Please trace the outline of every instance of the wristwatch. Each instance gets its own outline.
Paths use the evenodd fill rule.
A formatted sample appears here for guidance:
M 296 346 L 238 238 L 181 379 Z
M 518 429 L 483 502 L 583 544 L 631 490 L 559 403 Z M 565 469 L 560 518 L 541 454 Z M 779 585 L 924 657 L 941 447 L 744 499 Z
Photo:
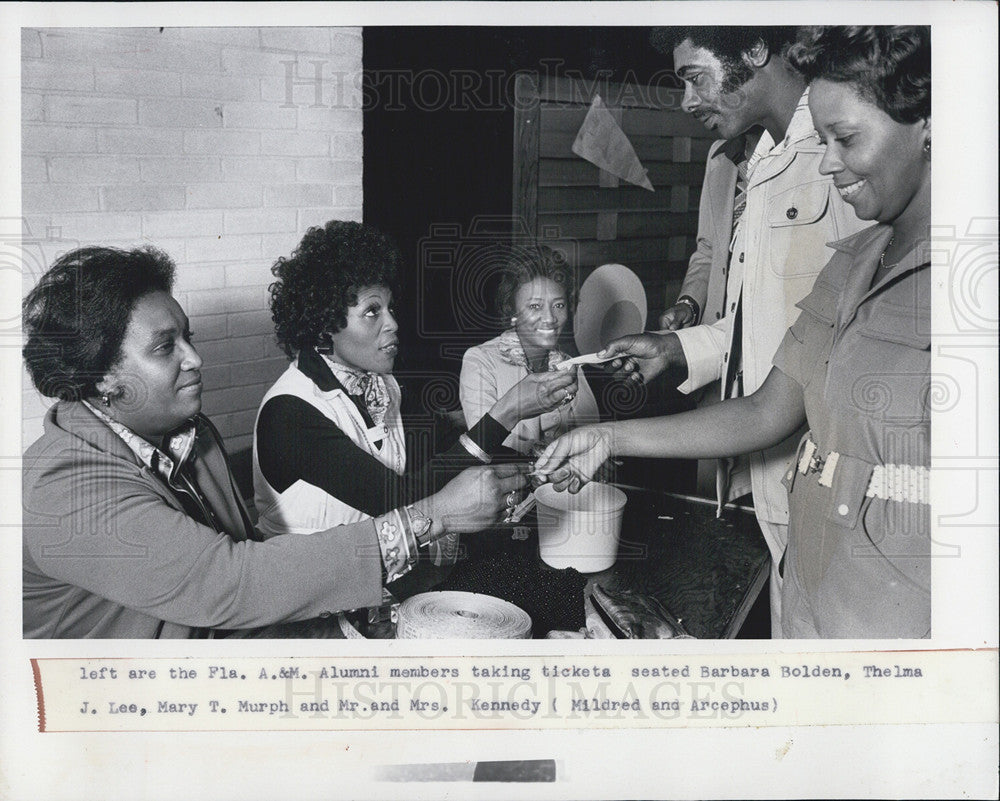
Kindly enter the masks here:
M 675 305 L 679 305 L 682 304 L 687 306 L 692 312 L 694 322 L 698 321 L 700 314 L 700 306 L 694 299 L 685 295 L 678 298 Z
M 431 542 L 430 534 L 433 522 L 433 519 L 424 515 L 412 505 L 404 507 L 409 521 L 411 530 L 419 547 L 427 545 Z

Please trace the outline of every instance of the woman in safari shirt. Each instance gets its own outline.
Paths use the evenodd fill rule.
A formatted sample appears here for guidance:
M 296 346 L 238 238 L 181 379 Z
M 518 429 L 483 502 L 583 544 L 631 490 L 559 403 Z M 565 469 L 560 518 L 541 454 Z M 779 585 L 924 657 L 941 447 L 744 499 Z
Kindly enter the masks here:
M 928 493 L 930 454 L 930 285 L 929 243 L 931 172 L 930 35 L 926 26 L 872 27 L 836 26 L 808 29 L 789 56 L 811 83 L 809 104 L 816 127 L 827 148 L 819 171 L 831 175 L 839 192 L 860 217 L 878 224 L 835 244 L 836 252 L 800 305 L 801 315 L 785 336 L 764 385 L 752 395 L 680 415 L 592 427 L 569 433 L 551 446 L 536 467 L 572 492 L 610 455 L 708 458 L 758 450 L 780 440 L 805 422 L 810 428 L 785 476 L 790 508 L 789 545 L 783 560 L 782 625 L 785 637 L 925 637 L 930 635 L 930 513 Z M 646 357 L 649 343 L 630 336 L 609 345 L 608 352 Z

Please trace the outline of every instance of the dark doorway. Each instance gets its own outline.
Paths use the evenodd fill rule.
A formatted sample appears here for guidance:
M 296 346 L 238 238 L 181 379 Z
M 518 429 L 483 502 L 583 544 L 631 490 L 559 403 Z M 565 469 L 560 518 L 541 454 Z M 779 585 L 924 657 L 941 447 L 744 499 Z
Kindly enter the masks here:
M 514 77 L 520 72 L 649 84 L 672 65 L 649 45 L 649 28 L 366 27 L 363 32 L 365 101 L 364 124 L 364 220 L 396 238 L 407 264 L 397 305 L 402 347 L 396 368 L 411 415 L 425 411 L 430 398 L 433 406 L 458 408 L 457 381 L 464 349 L 497 335 L 499 327 L 486 318 L 492 310 L 492 287 L 486 279 L 466 298 L 488 313 L 471 322 L 455 313 L 460 308 L 448 266 L 437 263 L 427 253 L 446 254 L 475 239 L 510 236 L 513 185 Z M 662 489 L 693 490 L 693 466 L 660 460 L 651 465 L 644 462 L 628 478 L 641 477 Z M 649 414 L 651 409 L 680 408 L 689 402 L 671 391 L 654 393 L 653 403 L 636 414 Z M 595 382 L 607 379 L 595 373 Z
M 446 285 L 433 286 L 442 276 L 426 268 L 420 248 L 429 238 L 468 237 L 476 221 L 488 220 L 486 235 L 499 235 L 512 207 L 513 83 L 518 71 L 642 81 L 670 65 L 648 45 L 648 28 L 365 27 L 364 32 L 365 102 L 364 127 L 364 219 L 397 239 L 408 266 L 400 309 L 405 348 L 399 363 L 404 370 L 458 369 L 449 351 L 420 328 L 421 317 L 437 331 L 460 330 Z

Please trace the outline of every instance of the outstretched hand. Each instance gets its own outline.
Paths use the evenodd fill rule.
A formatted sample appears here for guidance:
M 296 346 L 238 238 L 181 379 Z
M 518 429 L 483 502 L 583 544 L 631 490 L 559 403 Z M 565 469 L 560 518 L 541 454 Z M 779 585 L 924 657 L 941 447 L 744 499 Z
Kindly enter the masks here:
M 502 519 L 506 511 L 524 499 L 528 490 L 527 464 L 522 463 L 500 463 L 489 466 L 475 466 L 462 471 L 437 493 L 419 504 L 422 509 L 426 507 L 430 516 L 441 523 L 446 533 L 464 533 L 481 531 Z
M 584 483 L 592 479 L 594 475 L 613 453 L 611 431 L 605 426 L 596 425 L 577 428 L 561 436 L 550 444 L 535 463 L 533 474 L 546 477 L 552 484 L 555 490 L 562 491 L 567 489 L 572 493 L 578 492 Z
M 491 416 L 509 428 L 513 427 L 519 421 L 535 417 L 572 401 L 578 389 L 577 370 L 573 369 L 538 373 L 530 373 L 500 398 L 491 411 Z
M 621 337 L 612 341 L 598 354 L 602 358 L 616 356 L 606 367 L 625 380 L 640 383 L 647 381 L 659 374 L 669 366 L 667 355 L 668 348 L 667 335 L 655 333 L 641 333 Z

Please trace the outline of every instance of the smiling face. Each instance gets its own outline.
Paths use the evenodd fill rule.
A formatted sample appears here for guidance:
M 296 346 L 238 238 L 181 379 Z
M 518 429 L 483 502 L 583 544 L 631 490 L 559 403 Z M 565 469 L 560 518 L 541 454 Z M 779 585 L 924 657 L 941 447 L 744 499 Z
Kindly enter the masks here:
M 202 361 L 192 345 L 188 319 L 174 298 L 167 292 L 155 291 L 140 298 L 134 306 L 122 345 L 119 361 L 97 385 L 98 390 L 112 397 L 111 405 L 105 410 L 108 415 L 155 445 L 163 435 L 175 429 L 200 411 L 202 387 L 200 371 Z
M 530 356 L 545 353 L 555 348 L 560 334 L 568 319 L 568 306 L 564 288 L 551 279 L 539 277 L 521 285 L 514 296 L 515 317 L 514 328 L 526 353 Z
M 392 311 L 392 292 L 385 286 L 368 286 L 360 289 L 357 294 L 357 302 L 346 310 L 347 323 L 345 327 L 331 336 L 333 343 L 333 357 L 342 364 L 353 369 L 381 374 L 391 373 L 398 350 L 397 324 Z
M 930 215 L 930 163 L 925 156 L 924 144 L 930 138 L 930 119 L 909 124 L 897 122 L 881 109 L 861 98 L 852 85 L 817 79 L 811 84 L 809 104 L 815 126 L 827 150 L 820 165 L 820 172 L 832 176 L 834 183 L 844 200 L 852 205 L 859 219 L 893 223 L 903 216 Z
M 727 68 L 717 56 L 705 48 L 695 46 L 687 39 L 674 49 L 674 70 L 684 83 L 683 111 L 691 114 L 710 130 L 727 139 L 737 136 L 760 122 L 761 110 L 755 94 L 756 85 L 754 76 L 740 87 L 731 90 L 727 85 Z

